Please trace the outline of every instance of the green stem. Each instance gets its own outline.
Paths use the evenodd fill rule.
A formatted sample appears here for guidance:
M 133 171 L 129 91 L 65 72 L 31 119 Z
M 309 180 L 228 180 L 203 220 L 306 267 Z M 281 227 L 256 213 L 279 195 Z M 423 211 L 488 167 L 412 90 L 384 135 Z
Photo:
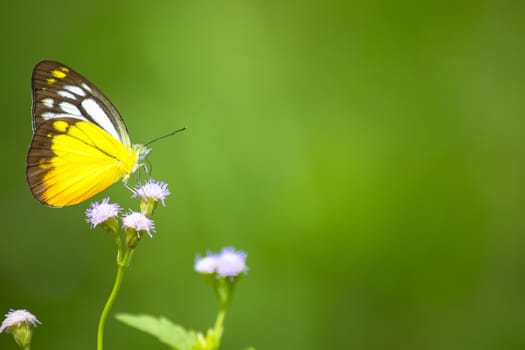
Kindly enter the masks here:
M 218 349 L 221 339 L 223 331 L 223 325 L 226 313 L 226 308 L 221 308 L 217 316 L 214 327 L 214 332 L 216 336 L 216 341 L 217 349 Z
M 103 350 L 103 341 L 105 321 L 116 298 L 121 286 L 125 271 L 129 264 L 132 254 L 133 250 L 127 249 L 121 261 L 117 258 L 118 269 L 113 288 L 109 297 L 105 305 L 99 320 L 97 335 L 97 350 Z M 118 254 L 120 257 L 120 249 Z

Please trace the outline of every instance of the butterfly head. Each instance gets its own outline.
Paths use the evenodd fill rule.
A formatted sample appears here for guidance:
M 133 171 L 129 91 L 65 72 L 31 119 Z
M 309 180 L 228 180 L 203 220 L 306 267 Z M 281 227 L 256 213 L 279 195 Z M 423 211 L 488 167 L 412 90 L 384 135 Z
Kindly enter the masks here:
M 138 162 L 136 163 L 139 163 L 147 158 L 147 157 L 151 151 L 151 148 L 149 148 L 142 144 L 137 144 L 139 145 L 133 145 L 133 149 L 137 152 L 138 156 Z
M 144 162 L 151 151 L 151 149 L 142 144 L 136 144 L 132 146 L 133 152 L 136 154 L 135 163 L 132 169 L 129 173 L 124 176 L 124 182 L 127 182 L 128 179 L 131 174 L 136 172 L 139 168 L 143 167 L 146 171 L 148 173 L 147 168 L 148 170 L 148 168 Z

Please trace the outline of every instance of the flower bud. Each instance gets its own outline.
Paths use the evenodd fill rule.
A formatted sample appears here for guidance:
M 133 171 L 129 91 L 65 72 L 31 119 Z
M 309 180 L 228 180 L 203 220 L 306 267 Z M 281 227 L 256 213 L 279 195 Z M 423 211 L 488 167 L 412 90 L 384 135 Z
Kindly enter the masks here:
M 15 341 L 21 348 L 25 349 L 30 347 L 32 335 L 32 331 L 31 327 L 38 326 L 36 325 L 41 323 L 36 319 L 36 317 L 26 310 L 23 309 L 19 310 L 11 310 L 4 316 L 6 317 L 0 327 L 0 334 L 4 331 L 13 335 Z

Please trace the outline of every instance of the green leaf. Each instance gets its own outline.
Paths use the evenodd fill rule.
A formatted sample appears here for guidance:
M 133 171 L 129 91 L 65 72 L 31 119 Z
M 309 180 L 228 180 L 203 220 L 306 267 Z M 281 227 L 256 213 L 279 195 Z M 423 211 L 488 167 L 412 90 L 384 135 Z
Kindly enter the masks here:
M 190 350 L 197 342 L 197 334 L 193 331 L 187 331 L 181 326 L 173 323 L 169 320 L 163 317 L 157 317 L 149 315 L 134 315 L 121 313 L 116 315 L 116 318 L 120 321 L 132 327 L 154 336 L 158 338 L 163 343 L 177 350 Z

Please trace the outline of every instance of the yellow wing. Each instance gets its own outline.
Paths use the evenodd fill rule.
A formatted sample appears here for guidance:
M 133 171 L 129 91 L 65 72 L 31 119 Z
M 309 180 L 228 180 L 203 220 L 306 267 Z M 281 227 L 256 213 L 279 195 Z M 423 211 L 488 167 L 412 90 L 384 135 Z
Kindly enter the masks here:
M 124 145 L 110 134 L 95 124 L 90 122 L 72 118 L 49 119 L 39 126 L 35 132 L 28 152 L 26 173 L 28 182 L 33 195 L 42 203 L 49 206 L 58 207 L 76 204 L 85 200 L 102 191 L 120 179 L 128 177 L 137 167 L 138 152 L 129 146 Z

